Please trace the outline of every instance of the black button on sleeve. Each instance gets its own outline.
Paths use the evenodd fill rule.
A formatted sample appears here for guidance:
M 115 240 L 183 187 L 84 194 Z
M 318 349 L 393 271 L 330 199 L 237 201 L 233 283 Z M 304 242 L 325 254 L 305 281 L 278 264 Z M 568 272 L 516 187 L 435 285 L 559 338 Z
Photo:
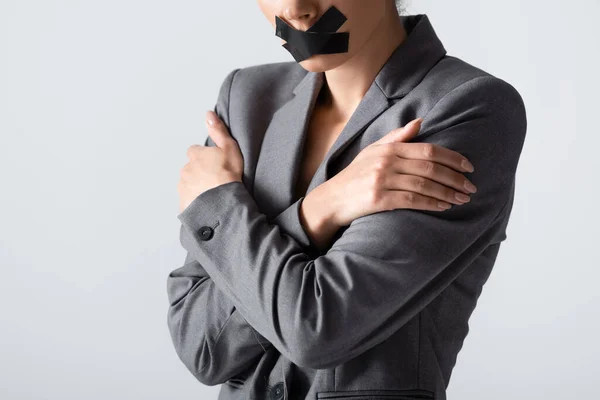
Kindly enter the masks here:
M 279 400 L 283 399 L 284 395 L 284 389 L 283 382 L 279 382 L 273 386 L 270 390 L 270 400 Z
M 205 241 L 210 240 L 213 236 L 214 231 L 212 227 L 206 226 L 204 226 L 199 229 L 199 235 L 201 240 Z

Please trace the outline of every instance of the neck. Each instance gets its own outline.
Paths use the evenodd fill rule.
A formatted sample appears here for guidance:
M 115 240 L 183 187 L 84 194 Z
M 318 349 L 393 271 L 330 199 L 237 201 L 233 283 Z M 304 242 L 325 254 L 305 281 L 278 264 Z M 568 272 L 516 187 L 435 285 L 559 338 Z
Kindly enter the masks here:
M 385 18 L 357 54 L 340 66 L 325 72 L 325 80 L 321 94 L 322 106 L 326 108 L 333 113 L 339 115 L 339 119 L 348 120 L 373 82 L 378 73 L 394 51 L 405 39 L 407 35 L 397 11 L 394 6 L 393 12 L 388 12 Z

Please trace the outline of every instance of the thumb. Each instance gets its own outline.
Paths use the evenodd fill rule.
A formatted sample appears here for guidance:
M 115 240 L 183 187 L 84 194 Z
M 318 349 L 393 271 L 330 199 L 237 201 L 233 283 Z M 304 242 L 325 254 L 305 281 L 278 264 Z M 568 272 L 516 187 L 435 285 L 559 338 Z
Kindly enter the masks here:
M 420 130 L 423 118 L 417 118 L 407 124 L 403 127 L 393 130 L 378 141 L 379 145 L 380 144 L 395 142 L 404 142 L 409 140 L 415 137 Z
M 220 118 L 216 112 L 209 110 L 206 114 L 206 123 L 209 135 L 218 147 L 226 152 L 232 159 L 237 160 L 239 169 L 243 170 L 243 155 L 236 139 L 231 134 L 228 127 Z
M 224 149 L 228 147 L 229 141 L 231 137 L 227 127 L 216 113 L 209 109 L 206 113 L 206 125 L 208 129 L 208 134 L 215 143 L 217 147 Z

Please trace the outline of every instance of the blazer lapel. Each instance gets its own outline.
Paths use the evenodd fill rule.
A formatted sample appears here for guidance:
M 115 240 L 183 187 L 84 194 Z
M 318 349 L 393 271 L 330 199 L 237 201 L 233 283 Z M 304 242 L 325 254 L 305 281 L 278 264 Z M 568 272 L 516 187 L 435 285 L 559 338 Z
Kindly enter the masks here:
M 253 196 L 263 213 L 270 218 L 274 217 L 286 208 L 292 203 L 294 190 L 298 176 L 303 148 L 307 134 L 308 125 L 313 108 L 324 81 L 324 73 L 308 72 L 293 91 L 293 97 L 275 112 L 265 134 L 256 166 L 253 190 Z
M 315 103 L 324 81 L 324 73 L 308 72 L 294 91 L 295 96 L 275 112 L 264 137 L 257 163 L 253 189 L 254 198 L 268 218 L 273 218 L 295 201 L 294 192 L 299 176 L 304 145 L 308 134 L 307 130 Z M 309 185 L 307 193 L 328 179 L 327 168 L 332 159 L 340 153 L 363 129 L 389 106 L 387 98 L 374 82 L 361 101 L 348 122 L 320 164 Z

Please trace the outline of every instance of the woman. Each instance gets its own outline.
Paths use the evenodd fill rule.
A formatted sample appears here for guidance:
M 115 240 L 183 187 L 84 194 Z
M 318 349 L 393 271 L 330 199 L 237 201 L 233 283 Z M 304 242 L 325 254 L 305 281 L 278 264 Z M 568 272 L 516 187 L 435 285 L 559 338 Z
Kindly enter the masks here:
M 218 399 L 445 399 L 451 372 L 468 329 L 468 320 L 492 268 L 507 227 L 514 196 L 515 175 L 526 132 L 526 113 L 521 97 L 510 84 L 455 57 L 448 56 L 426 15 L 398 15 L 394 0 L 258 0 L 259 6 L 296 60 L 237 69 L 225 78 L 215 108 L 216 115 L 208 114 L 209 136 L 204 146 L 191 146 L 178 188 L 181 200 L 181 245 L 188 251 L 184 265 L 168 275 L 169 327 L 178 356 L 198 380 L 208 385 L 224 383 Z

